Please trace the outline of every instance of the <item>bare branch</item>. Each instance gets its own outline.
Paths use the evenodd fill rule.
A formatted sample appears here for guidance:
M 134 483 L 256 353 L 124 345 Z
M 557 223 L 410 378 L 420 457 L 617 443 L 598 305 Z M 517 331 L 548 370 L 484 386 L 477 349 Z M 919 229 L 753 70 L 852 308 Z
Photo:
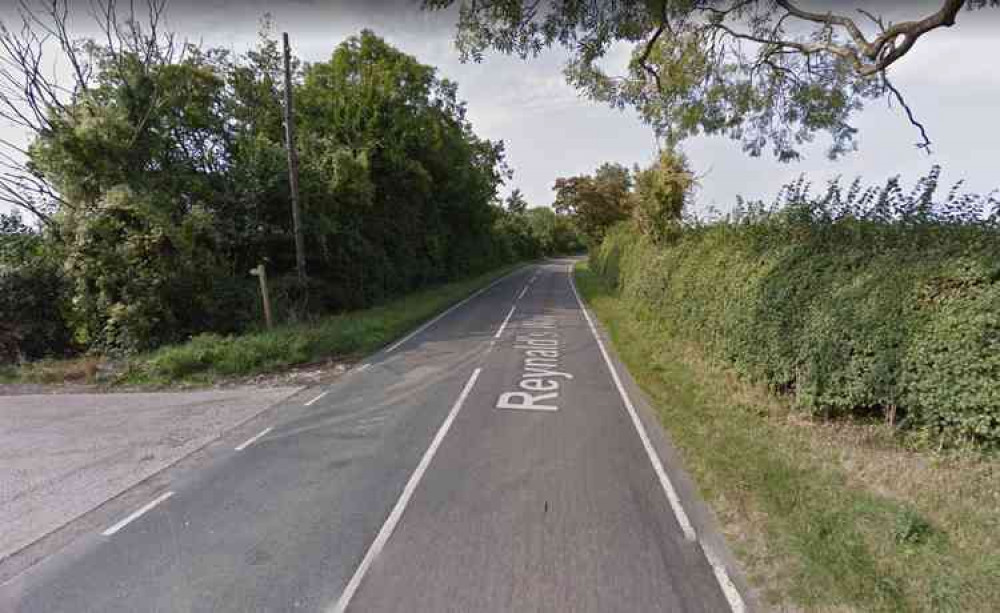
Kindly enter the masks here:
M 837 53 L 843 57 L 851 57 L 859 76 L 866 77 L 882 72 L 910 50 L 919 38 L 931 30 L 954 25 L 957 14 L 964 5 L 966 0 L 946 0 L 938 11 L 920 20 L 901 22 L 884 29 L 874 41 L 869 42 L 853 20 L 847 17 L 830 13 L 822 14 L 804 10 L 796 6 L 790 0 L 776 0 L 777 4 L 796 17 L 808 21 L 824 24 L 828 27 L 840 26 L 848 33 L 860 52 L 841 46 L 836 46 L 847 53 Z M 860 12 L 881 25 L 881 21 L 862 9 Z M 867 59 L 868 63 L 863 62 L 861 57 Z M 837 52 L 831 47 L 828 51 Z M 896 42 L 901 36 L 902 42 Z
M 828 26 L 838 25 L 844 28 L 858 47 L 861 48 L 864 54 L 868 55 L 871 45 L 864 35 L 852 19 L 846 17 L 835 15 L 831 13 L 823 14 L 807 11 L 799 8 L 794 5 L 788 0 L 777 0 L 777 4 L 794 16 L 800 19 L 825 24 Z
M 16 9 L 21 22 L 18 26 L 0 22 L 0 120 L 27 131 L 31 139 L 51 133 L 57 117 L 71 118 L 78 113 L 80 96 L 93 85 L 95 61 L 105 61 L 109 69 L 116 72 L 121 87 L 132 90 L 135 86 L 135 66 L 141 71 L 152 71 L 159 65 L 173 61 L 177 49 L 173 34 L 161 30 L 167 0 L 145 0 L 145 10 L 136 12 L 135 0 L 128 0 L 127 7 L 116 0 L 90 0 L 89 12 L 105 42 L 99 47 L 92 41 L 74 38 L 70 24 L 70 0 L 17 0 Z M 43 223 L 52 224 L 51 210 L 71 206 L 45 177 L 30 167 L 28 151 L 12 142 L 0 139 L 0 200 L 29 212 Z M 166 101 L 161 91 L 154 88 L 150 99 L 143 102 L 143 107 L 130 110 L 135 114 L 131 142 L 135 142 L 148 127 L 149 120 Z M 60 83 L 49 55 L 54 49 L 56 62 L 65 62 L 69 68 L 68 84 Z M 139 62 L 129 63 L 129 57 L 137 58 Z M 53 75 L 47 74 L 51 63 Z
M 651 52 L 656 43 L 666 28 L 666 21 L 663 20 L 653 33 L 646 43 L 643 51 L 637 61 L 643 69 L 654 78 L 658 92 L 662 92 L 663 88 L 658 71 L 648 64 L 648 59 Z
M 965 0 L 946 0 L 941 8 L 935 13 L 920 20 L 903 22 L 893 25 L 887 29 L 873 42 L 871 51 L 866 54 L 872 60 L 878 59 L 878 71 L 885 69 L 910 49 L 919 37 L 932 30 L 941 27 L 950 27 L 954 25 L 957 14 L 965 4 Z M 883 50 L 889 43 L 893 43 L 893 48 L 890 52 L 883 54 Z M 900 45 L 895 44 L 896 39 L 902 35 L 904 39 Z
M 917 147 L 923 149 L 929 154 L 931 153 L 931 142 L 927 133 L 924 125 L 916 119 L 912 110 L 905 100 L 900 91 L 893 85 L 884 72 L 881 75 L 883 84 L 895 97 L 906 113 L 910 123 L 918 129 L 921 135 L 922 142 L 916 144 Z

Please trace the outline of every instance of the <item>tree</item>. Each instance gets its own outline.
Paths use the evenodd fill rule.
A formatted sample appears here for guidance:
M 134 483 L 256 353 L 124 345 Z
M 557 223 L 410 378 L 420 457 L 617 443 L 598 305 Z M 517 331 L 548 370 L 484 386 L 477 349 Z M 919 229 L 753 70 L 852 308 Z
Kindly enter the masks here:
M 357 306 L 487 266 L 493 215 L 490 206 L 507 174 L 502 145 L 475 136 L 454 82 L 437 77 L 435 69 L 393 47 L 370 31 L 364 31 L 340 44 L 327 61 L 305 66 L 298 102 L 303 193 L 311 240 L 318 242 L 322 260 L 309 266 L 317 275 L 327 274 L 343 288 L 338 297 L 349 306 Z
M 91 10 L 104 40 L 78 40 L 69 30 L 69 3 L 62 0 L 31 6 L 21 4 L 21 28 L 0 27 L 0 116 L 29 131 L 30 145 L 12 149 L 0 174 L 0 197 L 31 213 L 45 228 L 28 231 L 18 216 L 0 217 L 0 260 L 5 291 L 1 314 L 35 312 L 42 297 L 53 304 L 44 317 L 66 313 L 74 338 L 89 348 L 125 353 L 146 350 L 205 331 L 234 332 L 252 323 L 256 300 L 248 268 L 266 260 L 278 313 L 285 320 L 333 310 L 363 307 L 416 288 L 497 265 L 498 242 L 495 232 L 497 190 L 508 176 L 502 143 L 481 139 L 473 131 L 455 84 L 367 30 L 344 41 L 324 63 L 293 63 L 298 139 L 302 152 L 303 223 L 310 243 L 309 287 L 285 282 L 294 268 L 279 88 L 282 59 L 266 18 L 257 48 L 242 54 L 178 43 L 158 26 L 165 0 L 147 0 L 148 15 L 134 3 L 94 0 Z M 0 354 L 10 356 L 60 350 L 66 325 L 46 336 L 23 325 L 1 329 Z M 45 69 L 51 59 L 72 68 L 69 81 L 50 81 Z M 44 341 L 28 349 L 30 335 Z
M 538 245 L 540 252 L 546 255 L 555 255 L 572 253 L 584 248 L 581 239 L 569 216 L 557 213 L 547 207 L 537 207 L 527 211 L 523 216 L 523 222 L 527 227 L 534 241 Z
M 123 93 L 115 124 L 122 131 L 114 135 L 119 152 L 138 144 L 156 131 L 150 129 L 149 118 L 163 112 L 170 96 L 179 93 L 154 86 L 153 71 L 182 60 L 191 47 L 175 39 L 174 34 L 161 30 L 167 0 L 147 0 L 143 3 L 131 2 L 121 11 L 115 0 L 94 0 L 90 14 L 103 42 L 75 38 L 70 25 L 70 1 L 52 0 L 34 3 L 29 0 L 18 0 L 16 8 L 20 24 L 0 22 L 0 120 L 25 131 L 32 137 L 44 137 L 64 130 L 67 125 L 87 121 L 93 104 L 105 104 L 107 100 L 90 96 L 118 87 Z M 33 219 L 52 227 L 54 212 L 75 206 L 35 163 L 31 152 L 13 142 L 0 139 L 0 200 L 32 214 Z M 67 82 L 60 82 L 51 68 L 56 63 L 66 65 L 70 76 Z M 133 169 L 142 162 L 136 159 Z
M 565 70 L 568 81 L 592 98 L 619 107 L 632 106 L 672 146 L 684 138 L 701 133 L 724 135 L 741 142 L 745 152 L 757 157 L 769 146 L 778 160 L 787 161 L 800 158 L 799 147 L 820 132 L 830 133 L 829 157 L 833 158 L 856 148 L 856 129 L 849 121 L 867 100 L 886 99 L 897 102 L 920 135 L 919 147 L 929 150 L 932 141 L 890 78 L 890 70 L 930 31 L 955 25 L 963 6 L 972 9 L 1000 6 L 1000 0 L 941 0 L 937 10 L 911 20 L 889 23 L 873 2 L 854 19 L 835 7 L 821 11 L 807 11 L 791 0 L 625 0 L 614 2 L 595 0 L 556 0 L 552 2 L 512 0 L 462 0 L 457 40 L 464 59 L 480 60 L 488 49 L 530 58 L 554 43 L 568 48 L 573 55 Z M 599 62 L 617 42 L 634 45 L 627 75 L 608 75 Z M 454 5 L 456 0 L 423 0 L 426 8 L 437 9 Z
M 692 195 L 696 180 L 683 154 L 669 149 L 664 149 L 658 155 L 654 163 L 644 169 L 636 168 L 634 172 L 635 182 L 633 216 L 639 231 L 657 241 L 664 240 L 681 219 L 683 211 Z
M 628 169 L 620 164 L 605 163 L 597 169 L 593 176 L 585 175 L 557 179 L 553 188 L 557 192 L 553 206 L 556 212 L 573 218 L 580 231 L 592 245 L 599 244 L 610 226 L 629 217 L 631 210 L 630 192 L 632 188 L 632 178 Z
M 507 198 L 506 201 L 506 207 L 508 211 L 517 214 L 524 213 L 527 209 L 528 204 L 519 188 L 515 188 Z
M 72 334 L 63 317 L 67 307 L 65 281 L 61 271 L 61 262 L 52 254 L 45 251 L 44 237 L 38 229 L 26 225 L 16 210 L 13 214 L 0 214 L 0 364 L 41 357 L 48 354 L 64 354 L 72 345 Z

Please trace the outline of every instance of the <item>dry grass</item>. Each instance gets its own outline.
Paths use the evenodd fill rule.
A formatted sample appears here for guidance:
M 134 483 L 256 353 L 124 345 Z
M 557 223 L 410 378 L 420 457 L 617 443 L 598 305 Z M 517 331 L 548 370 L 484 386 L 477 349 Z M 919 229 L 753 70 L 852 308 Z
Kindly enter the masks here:
M 50 384 L 75 383 L 96 383 L 100 367 L 103 362 L 103 358 L 94 356 L 83 356 L 77 358 L 54 360 L 43 360 L 20 366 L 10 373 L 10 381 Z

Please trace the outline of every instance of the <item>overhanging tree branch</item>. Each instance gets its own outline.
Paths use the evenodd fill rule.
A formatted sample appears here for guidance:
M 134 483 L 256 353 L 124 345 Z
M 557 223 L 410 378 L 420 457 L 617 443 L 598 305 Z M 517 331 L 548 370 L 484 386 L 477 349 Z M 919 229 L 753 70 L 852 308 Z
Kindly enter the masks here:
M 892 93 L 907 115 L 909 122 L 918 129 L 921 135 L 922 141 L 916 144 L 917 147 L 923 149 L 929 154 L 931 153 L 931 142 L 924 126 L 921 122 L 917 120 L 910 106 L 908 105 L 900 91 L 895 87 L 884 72 L 881 75 L 884 86 Z
M 693 0 L 685 3 L 666 0 L 560 0 L 538 4 L 537 0 L 422 0 L 426 8 L 441 9 L 461 2 L 458 43 L 465 56 L 479 58 L 488 48 L 529 58 L 547 45 L 562 45 L 573 54 L 565 73 L 572 83 L 591 97 L 619 108 L 632 105 L 658 133 L 676 133 L 680 139 L 695 134 L 723 134 L 743 142 L 745 149 L 755 156 L 769 142 L 780 159 L 795 159 L 797 146 L 811 141 L 816 132 L 828 131 L 833 140 L 829 153 L 833 157 L 856 147 L 856 130 L 849 121 L 867 100 L 883 97 L 899 102 L 920 132 L 922 149 L 930 142 L 899 90 L 882 83 L 881 78 L 929 32 L 954 25 L 961 10 L 1000 6 L 1000 0 L 940 0 L 925 16 L 893 24 L 879 15 L 879 3 L 864 3 L 857 13 L 843 14 L 835 3 L 826 3 L 832 10 L 803 8 L 804 0 Z M 621 41 L 634 44 L 628 78 L 608 77 L 595 61 Z

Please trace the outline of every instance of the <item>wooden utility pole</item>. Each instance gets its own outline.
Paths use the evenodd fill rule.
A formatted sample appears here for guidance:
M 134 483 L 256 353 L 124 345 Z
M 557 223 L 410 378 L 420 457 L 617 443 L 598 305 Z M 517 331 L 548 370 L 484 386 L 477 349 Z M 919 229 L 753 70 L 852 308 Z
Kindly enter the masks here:
M 250 274 L 258 277 L 262 299 L 266 325 L 268 329 L 273 329 L 273 320 L 272 311 L 267 282 L 266 271 L 263 263 L 250 270 Z
M 297 274 L 300 282 L 304 282 L 306 277 L 304 242 L 300 216 L 299 195 L 298 158 L 295 143 L 295 130 L 294 121 L 290 47 L 288 34 L 286 31 L 283 36 L 284 68 L 284 105 L 286 144 L 295 246 Z

